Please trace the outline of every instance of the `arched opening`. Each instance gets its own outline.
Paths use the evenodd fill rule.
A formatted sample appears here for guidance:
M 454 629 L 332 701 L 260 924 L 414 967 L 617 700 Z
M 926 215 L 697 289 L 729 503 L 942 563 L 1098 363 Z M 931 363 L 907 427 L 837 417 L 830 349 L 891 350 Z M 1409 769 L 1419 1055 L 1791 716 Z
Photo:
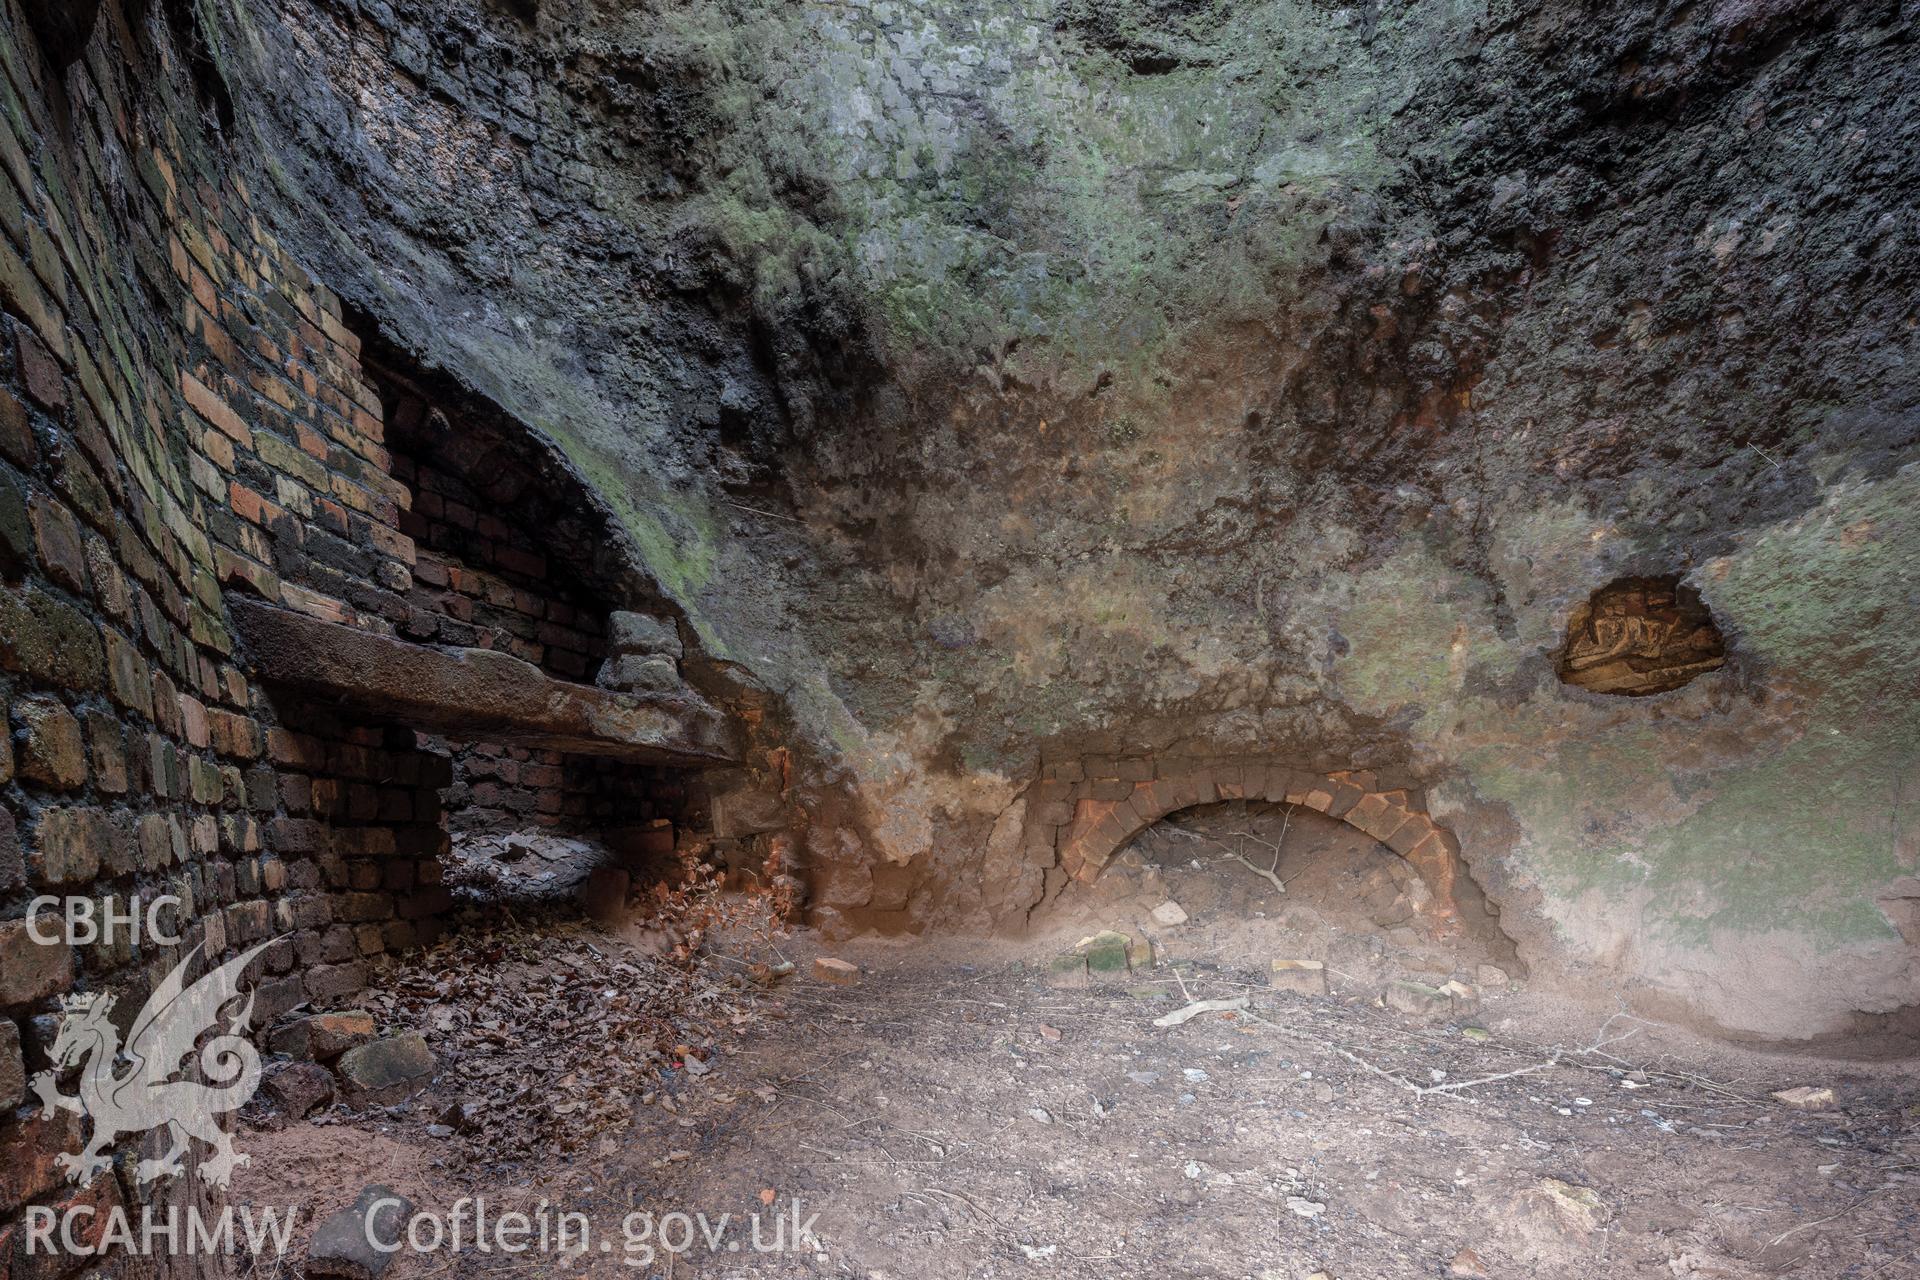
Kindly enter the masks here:
M 1180 808 L 1148 823 L 1121 845 L 1094 878 L 1068 886 L 1054 903 L 1049 919 L 1072 930 L 1111 930 L 1149 941 L 1159 959 L 1198 959 L 1263 968 L 1273 961 L 1311 961 L 1337 976 L 1334 985 L 1380 988 L 1401 979 L 1438 985 L 1456 977 L 1475 982 L 1519 971 L 1515 951 L 1475 891 L 1467 902 L 1439 903 L 1428 879 L 1408 858 L 1360 827 L 1297 803 L 1238 798 Z
M 1352 986 L 1382 988 L 1397 982 L 1505 980 L 1501 974 L 1480 974 L 1484 964 L 1514 975 L 1523 967 L 1480 889 L 1464 871 L 1457 839 L 1426 812 L 1424 794 L 1366 769 L 1321 773 L 1263 761 L 1087 757 L 1073 776 L 1045 779 L 1029 794 L 1027 841 L 1055 847 L 1067 881 L 1032 923 L 1050 931 L 1128 935 L 1155 955 L 1264 968 L 1275 961 L 1308 960 Z

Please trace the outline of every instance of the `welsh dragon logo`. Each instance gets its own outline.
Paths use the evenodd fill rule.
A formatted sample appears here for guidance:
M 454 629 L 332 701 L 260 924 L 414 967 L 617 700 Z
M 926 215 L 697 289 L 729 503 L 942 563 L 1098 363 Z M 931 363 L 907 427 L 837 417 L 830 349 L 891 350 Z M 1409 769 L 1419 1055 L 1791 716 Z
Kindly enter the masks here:
M 84 1184 L 111 1165 L 110 1149 L 119 1137 L 163 1127 L 170 1129 L 172 1147 L 159 1159 L 141 1160 L 134 1171 L 138 1184 L 180 1174 L 191 1137 L 214 1149 L 214 1155 L 198 1166 L 203 1180 L 224 1189 L 236 1167 L 250 1160 L 234 1150 L 232 1136 L 220 1129 L 218 1114 L 239 1109 L 257 1092 L 262 1076 L 259 1053 L 246 1037 L 254 999 L 249 991 L 245 1006 L 227 1020 L 225 1031 L 206 1042 L 198 1056 L 201 1075 L 213 1084 L 173 1079 L 203 1034 L 215 1027 L 222 1008 L 239 995 L 237 985 L 244 970 L 274 939 L 248 950 L 186 987 L 184 977 L 202 949 L 197 944 L 149 997 L 132 1024 L 124 1046 L 110 1017 L 115 997 L 92 992 L 66 998 L 52 1053 L 53 1069 L 36 1074 L 31 1083 L 48 1119 L 63 1109 L 92 1119 L 92 1135 L 80 1153 L 60 1153 L 56 1158 L 71 1182 Z M 55 1074 L 83 1062 L 76 1097 L 59 1093 Z

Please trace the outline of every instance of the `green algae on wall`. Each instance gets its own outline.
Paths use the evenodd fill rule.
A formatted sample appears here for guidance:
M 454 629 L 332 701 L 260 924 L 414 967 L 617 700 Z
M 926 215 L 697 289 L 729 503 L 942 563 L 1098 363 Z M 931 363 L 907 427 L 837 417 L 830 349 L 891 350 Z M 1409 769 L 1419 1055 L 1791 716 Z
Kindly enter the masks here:
M 1592 889 L 1618 898 L 1642 890 L 1647 931 L 1679 945 L 1706 946 L 1715 933 L 1789 931 L 1824 949 L 1894 939 L 1894 930 L 1874 902 L 1876 892 L 1906 871 L 1895 853 L 1894 805 L 1900 776 L 1913 768 L 1920 734 L 1920 635 L 1885 602 L 1912 599 L 1920 578 L 1920 467 L 1909 467 L 1882 481 L 1848 478 L 1830 487 L 1821 506 L 1798 520 L 1769 529 L 1696 576 L 1711 607 L 1769 704 L 1745 714 L 1781 717 L 1787 740 L 1769 748 L 1764 734 L 1736 761 L 1704 757 L 1699 734 L 1731 713 L 1692 704 L 1689 715 L 1638 722 L 1582 723 L 1583 709 L 1552 693 L 1507 717 L 1496 743 L 1462 752 L 1462 765 L 1477 795 L 1507 805 L 1524 831 L 1521 859 L 1553 899 L 1567 902 Z M 1514 741 L 1530 729 L 1536 744 Z
M 1332 674 L 1343 697 L 1360 711 L 1390 719 L 1413 714 L 1415 736 L 1434 737 L 1458 714 L 1456 702 L 1470 669 L 1485 675 L 1505 675 L 1520 661 L 1513 645 L 1496 633 L 1484 586 L 1441 563 L 1423 548 L 1416 546 L 1352 577 L 1338 600 L 1324 604 L 1348 649 L 1333 665 Z

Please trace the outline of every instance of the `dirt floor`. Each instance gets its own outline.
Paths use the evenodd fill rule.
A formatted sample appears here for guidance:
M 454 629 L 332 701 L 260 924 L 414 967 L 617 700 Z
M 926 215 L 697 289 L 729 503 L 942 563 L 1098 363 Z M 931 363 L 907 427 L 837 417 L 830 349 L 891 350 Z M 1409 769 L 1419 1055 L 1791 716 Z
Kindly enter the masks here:
M 441 1063 L 428 1094 L 390 1109 L 282 1124 L 267 1116 L 240 1144 L 254 1159 L 235 1187 L 241 1201 L 304 1206 L 289 1270 L 297 1274 L 313 1224 L 377 1181 L 448 1222 L 461 1197 L 485 1196 L 489 1220 L 514 1209 L 585 1214 L 588 1236 L 520 1255 L 476 1250 L 469 1211 L 462 1250 L 400 1251 L 387 1275 L 855 1276 L 866 1280 L 1049 1275 L 1391 1280 L 1412 1276 L 1920 1278 L 1920 1091 L 1910 1067 L 1750 1054 L 1523 990 L 1490 994 L 1473 1018 L 1423 1023 L 1358 993 L 1306 996 L 1267 990 L 1258 971 L 1189 961 L 1074 990 L 1050 985 L 1045 962 L 1056 946 L 920 940 L 837 947 L 862 973 L 848 986 L 812 975 L 818 940 L 805 934 L 779 944 L 798 971 L 767 980 L 765 937 L 720 935 L 691 967 L 578 923 L 510 925 L 453 939 L 392 976 L 375 999 L 383 1021 L 423 1028 Z M 1244 998 L 1248 1008 L 1155 1025 L 1191 1000 Z M 1834 1102 L 1796 1110 L 1768 1094 L 1801 1085 L 1833 1088 Z

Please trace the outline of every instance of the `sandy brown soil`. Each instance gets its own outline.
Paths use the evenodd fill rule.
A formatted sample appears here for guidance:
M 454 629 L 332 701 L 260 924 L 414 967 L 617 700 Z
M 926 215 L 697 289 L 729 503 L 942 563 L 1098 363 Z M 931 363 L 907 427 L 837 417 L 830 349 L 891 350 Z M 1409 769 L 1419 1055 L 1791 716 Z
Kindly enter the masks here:
M 1050 988 L 1036 964 L 1043 954 L 971 943 L 870 944 L 838 951 L 865 971 L 853 987 L 810 977 L 807 937 L 787 951 L 802 967 L 717 1032 L 705 1074 L 654 1063 L 652 1098 L 625 1127 L 579 1147 L 489 1157 L 485 1144 L 428 1135 L 446 1089 L 393 1111 L 252 1134 L 242 1195 L 262 1203 L 304 1202 L 324 1216 L 376 1180 L 443 1214 L 462 1196 L 485 1193 L 492 1213 L 545 1201 L 588 1214 L 596 1234 L 575 1254 L 402 1253 L 390 1276 L 498 1274 L 919 1277 L 1152 1275 L 1359 1280 L 1486 1274 L 1493 1277 L 1805 1277 L 1892 1280 L 1920 1276 L 1920 1090 L 1910 1069 L 1747 1054 L 1524 992 L 1490 1002 L 1472 1024 L 1419 1024 L 1360 999 L 1268 993 L 1250 972 L 1193 964 L 1081 991 Z M 658 1235 L 627 1241 L 627 1214 L 733 1214 L 714 1252 L 696 1232 L 690 1253 L 646 1256 Z M 780 1253 L 755 1253 L 745 1215 L 792 1219 L 796 1203 L 818 1239 Z M 1159 1029 L 1153 1020 L 1192 998 L 1247 995 L 1252 1008 Z M 1604 1050 L 1444 1096 L 1409 1089 L 1538 1067 L 1553 1051 L 1608 1041 Z M 1835 1087 L 1836 1105 L 1806 1113 L 1770 1100 L 1769 1091 L 1805 1083 Z M 556 1079 L 580 1064 L 552 1061 Z

